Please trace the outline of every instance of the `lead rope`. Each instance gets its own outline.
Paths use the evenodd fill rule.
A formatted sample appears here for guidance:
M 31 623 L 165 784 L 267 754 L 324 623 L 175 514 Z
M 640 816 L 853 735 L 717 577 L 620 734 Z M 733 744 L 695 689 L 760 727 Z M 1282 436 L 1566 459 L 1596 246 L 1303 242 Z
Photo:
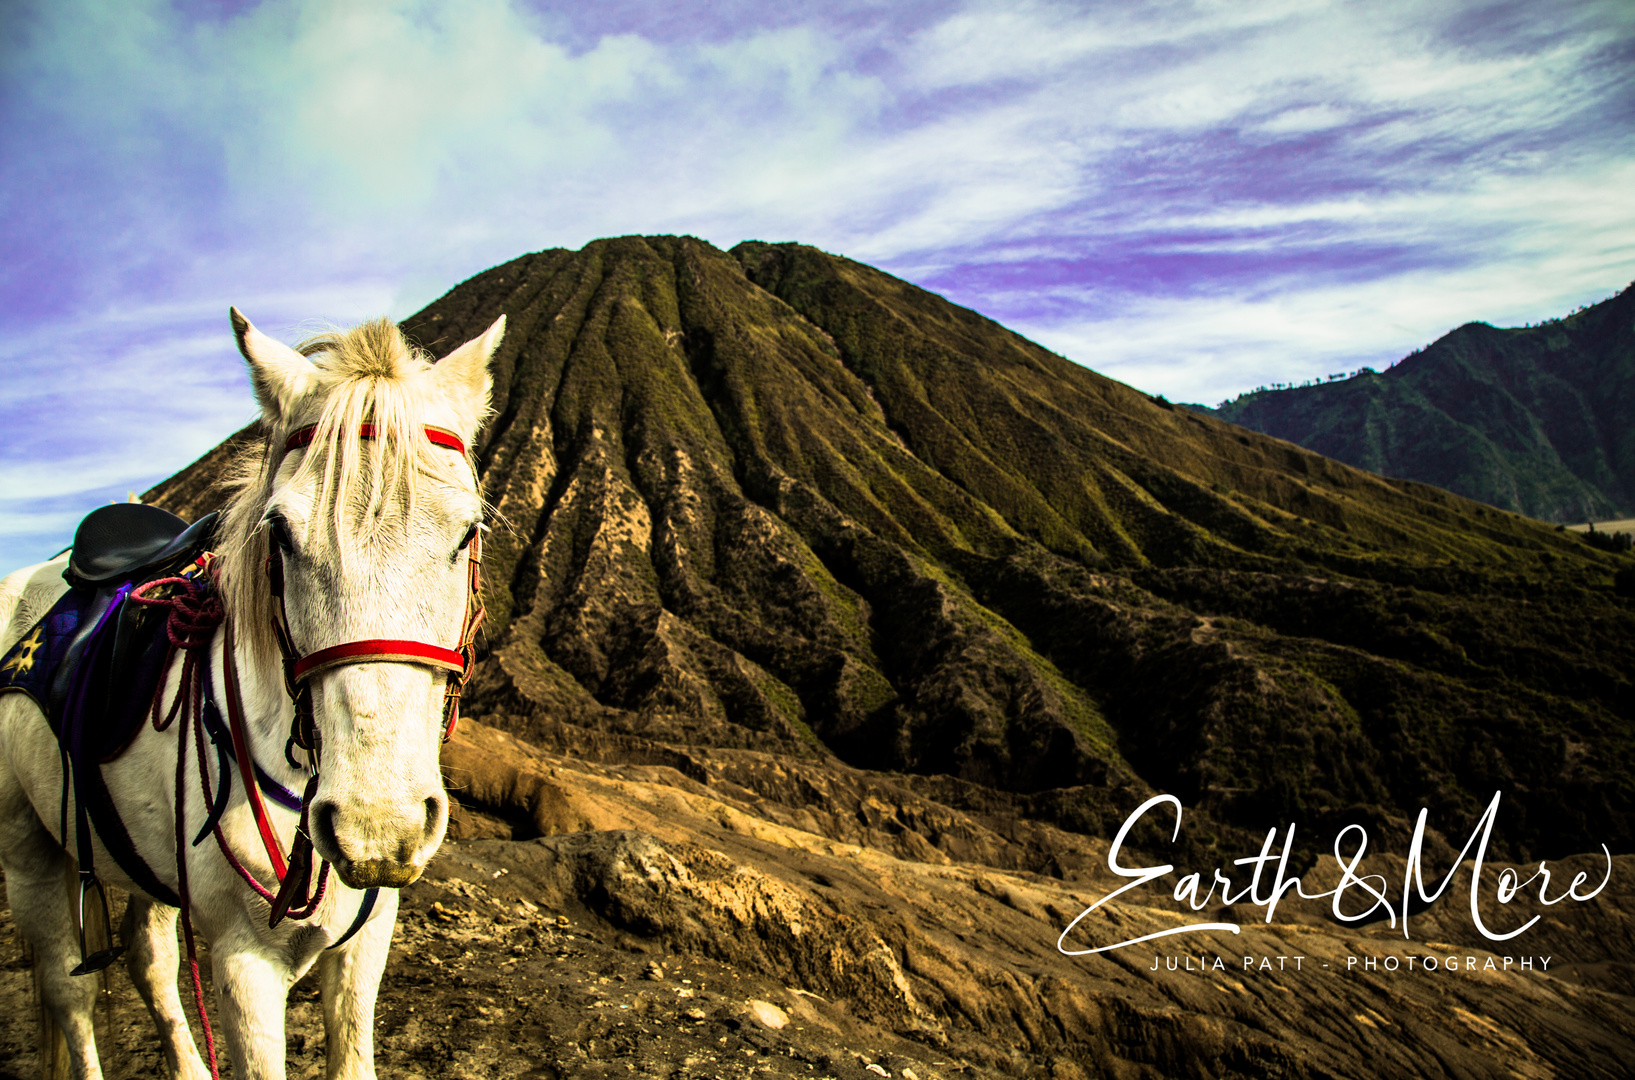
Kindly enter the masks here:
M 186 794 L 187 726 L 191 726 L 199 761 L 199 778 L 205 807 L 213 805 L 205 746 L 205 657 L 212 643 L 215 628 L 227 621 L 224 661 L 230 718 L 243 781 L 281 884 L 296 875 L 286 873 L 276 844 L 269 839 L 271 828 L 260 801 L 252 765 L 246 769 L 243 756 L 248 750 L 242 736 L 242 708 L 238 692 L 231 625 L 218 598 L 205 577 L 213 556 L 207 553 L 183 576 L 156 579 L 133 590 L 130 597 L 138 603 L 171 608 L 165 626 L 169 645 L 149 715 L 155 731 L 167 731 L 180 716 L 184 726 L 178 734 L 175 804 L 177 872 L 182 924 L 195 1007 L 203 1031 L 211 1079 L 219 1080 L 219 1067 L 213 1031 L 205 1003 L 195 935 L 191 919 L 191 901 L 186 854 Z M 227 844 L 218 819 L 211 830 L 228 864 L 276 910 L 286 887 L 276 897 L 242 866 Z M 317 892 L 301 907 L 291 911 L 287 902 L 281 916 L 299 920 L 312 916 L 322 902 L 327 890 L 329 863 L 321 866 Z M 169 711 L 161 716 L 164 679 L 179 651 L 184 656 L 177 694 Z M 164 598 L 146 595 L 162 586 L 177 586 L 181 589 Z M 314 776 L 304 796 L 301 829 L 306 829 L 306 805 L 313 796 Z
M 178 742 L 176 784 L 176 828 L 175 837 L 177 856 L 178 890 L 181 902 L 181 914 L 188 964 L 193 988 L 195 1009 L 200 1021 L 205 1040 L 209 1069 L 212 1080 L 220 1080 L 213 1032 L 205 1004 L 195 938 L 191 918 L 191 899 L 187 872 L 185 818 L 185 767 L 187 752 L 186 731 L 179 733 Z M 196 729 L 203 724 L 196 715 L 193 721 Z M 205 768 L 201 752 L 201 768 Z
M 196 1012 L 202 1027 L 211 1080 L 220 1080 L 213 1030 L 205 1006 L 196 942 L 191 920 L 191 898 L 187 870 L 185 812 L 187 737 L 186 726 L 191 723 L 199 750 L 201 776 L 207 771 L 203 745 L 203 665 L 200 660 L 200 651 L 209 649 L 215 628 L 225 615 L 219 598 L 195 579 L 208 566 L 209 556 L 202 557 L 188 576 L 157 579 L 133 590 L 130 597 L 138 603 L 171 608 L 165 625 L 169 646 L 152 704 L 151 719 L 155 731 L 166 731 L 179 716 L 184 717 L 182 730 L 178 732 L 177 764 L 175 784 L 175 836 L 177 872 L 182 924 Z M 161 719 L 160 712 L 165 678 L 178 651 L 185 653 L 176 698 L 169 713 Z M 163 584 L 181 586 L 186 590 L 161 598 L 144 595 Z

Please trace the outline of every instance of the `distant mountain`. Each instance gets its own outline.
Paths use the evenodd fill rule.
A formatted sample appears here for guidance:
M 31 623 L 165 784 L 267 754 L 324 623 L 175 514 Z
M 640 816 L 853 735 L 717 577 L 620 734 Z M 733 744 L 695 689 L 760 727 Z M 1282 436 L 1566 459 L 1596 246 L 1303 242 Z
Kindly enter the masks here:
M 1635 289 L 1635 285 L 1610 299 L 1569 316 L 1532 327 L 1501 329 L 1482 323 L 1468 323 L 1383 372 L 1363 372 L 1345 380 L 1293 388 L 1255 391 L 1207 412 L 1382 475 L 1419 480 L 1504 509 L 1553 522 L 1576 522 L 1626 516 L 1635 508 Z

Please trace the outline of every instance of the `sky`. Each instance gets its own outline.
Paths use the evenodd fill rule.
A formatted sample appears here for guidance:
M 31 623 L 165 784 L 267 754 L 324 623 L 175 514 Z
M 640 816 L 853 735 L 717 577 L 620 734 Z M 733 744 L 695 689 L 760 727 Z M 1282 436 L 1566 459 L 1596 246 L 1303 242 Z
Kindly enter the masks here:
M 690 233 L 725 248 L 745 239 L 796 240 L 870 263 L 992 317 L 1075 361 L 1170 400 L 1214 403 L 1256 386 L 1388 364 L 1471 319 L 1518 326 L 1606 298 L 1635 279 L 1635 3 L 1610 2 L 1208 2 L 1026 3 L 447 0 L 7 0 L 0 24 L 0 568 L 35 562 L 66 546 L 86 510 L 152 486 L 255 416 L 227 322 L 230 303 L 283 341 L 384 313 L 402 319 L 474 273 L 527 252 L 629 233 Z

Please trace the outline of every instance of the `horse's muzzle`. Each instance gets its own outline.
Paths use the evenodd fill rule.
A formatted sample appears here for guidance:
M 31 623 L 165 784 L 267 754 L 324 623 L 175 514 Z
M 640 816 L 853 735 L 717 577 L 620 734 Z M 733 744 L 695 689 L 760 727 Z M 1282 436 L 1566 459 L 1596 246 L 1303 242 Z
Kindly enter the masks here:
M 343 883 L 354 888 L 403 888 L 418 879 L 440 843 L 447 820 L 447 796 L 428 796 L 421 805 L 423 817 L 392 813 L 380 807 L 344 812 L 335 802 L 322 798 L 314 805 L 309 824 L 315 852 L 330 862 Z
M 335 870 L 345 884 L 355 889 L 380 888 L 402 888 L 412 883 L 420 877 L 425 865 L 410 865 L 378 859 L 372 859 L 355 863 L 345 862 L 334 864 Z

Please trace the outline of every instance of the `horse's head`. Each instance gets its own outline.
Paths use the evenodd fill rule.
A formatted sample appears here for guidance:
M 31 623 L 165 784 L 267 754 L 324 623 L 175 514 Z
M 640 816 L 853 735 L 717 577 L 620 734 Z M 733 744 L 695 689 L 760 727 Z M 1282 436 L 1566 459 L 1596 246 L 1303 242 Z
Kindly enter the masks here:
M 233 616 L 251 652 L 276 666 L 278 653 L 269 630 L 279 607 L 263 567 L 282 568 L 283 606 L 294 651 L 304 657 L 348 643 L 413 644 L 456 650 L 467 611 L 469 549 L 483 513 L 477 481 L 467 454 L 489 412 L 489 363 L 503 331 L 503 319 L 435 364 L 406 343 L 395 325 L 383 319 L 314 339 L 296 351 L 260 333 L 234 309 L 233 322 L 270 438 L 268 463 L 228 507 L 225 587 Z M 352 887 L 400 887 L 414 880 L 440 844 L 447 825 L 447 798 L 438 768 L 448 670 L 387 649 L 366 661 L 321 668 L 306 679 L 319 743 L 319 784 L 308 814 L 314 848 Z

